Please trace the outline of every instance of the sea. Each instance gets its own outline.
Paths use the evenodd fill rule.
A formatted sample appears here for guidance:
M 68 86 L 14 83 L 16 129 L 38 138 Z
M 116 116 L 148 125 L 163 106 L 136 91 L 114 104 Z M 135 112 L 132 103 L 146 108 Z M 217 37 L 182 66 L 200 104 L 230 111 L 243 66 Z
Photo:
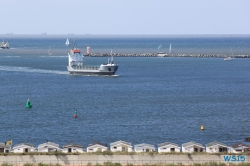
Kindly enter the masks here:
M 77 47 L 84 53 L 89 45 L 92 53 L 110 53 L 111 48 L 114 53 L 156 53 L 160 44 L 161 50 L 167 52 L 171 43 L 174 53 L 191 54 L 217 54 L 250 55 L 250 37 L 240 36 L 135 36 L 94 36 L 90 35 L 76 36 L 51 36 L 47 35 L 27 36 L 13 36 L 6 37 L 2 34 L 1 39 L 10 43 L 10 49 L 0 49 L 0 137 L 0 143 L 11 139 L 14 145 L 26 142 L 37 146 L 48 141 L 56 143 L 61 146 L 72 143 L 83 145 L 85 149 L 88 144 L 98 141 L 107 144 L 121 140 L 129 142 L 133 145 L 143 143 L 155 145 L 165 142 L 171 142 L 179 145 L 192 141 L 205 145 L 205 144 L 216 141 L 229 145 L 240 142 L 245 143 L 244 138 L 250 136 L 250 58 L 236 58 L 231 61 L 225 61 L 221 58 L 164 57 L 114 57 L 114 61 L 119 64 L 119 68 L 114 76 L 88 76 L 70 75 L 67 71 L 68 59 L 67 55 L 72 46 L 65 46 L 66 38 L 69 38 L 71 44 L 76 43 Z M 85 57 L 84 61 L 90 65 L 98 65 L 108 61 L 108 57 Z M 32 108 L 28 109 L 25 106 L 27 99 L 31 100 Z M 205 130 L 200 130 L 200 125 L 204 125 Z M 74 118 L 74 113 L 77 109 L 77 118 Z M 48 55 L 49 49 L 53 55 Z

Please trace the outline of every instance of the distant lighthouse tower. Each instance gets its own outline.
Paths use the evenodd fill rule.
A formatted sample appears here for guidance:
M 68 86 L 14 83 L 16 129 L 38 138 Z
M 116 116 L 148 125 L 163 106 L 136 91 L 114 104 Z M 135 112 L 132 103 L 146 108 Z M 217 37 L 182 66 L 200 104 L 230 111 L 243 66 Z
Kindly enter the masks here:
M 91 54 L 91 50 L 90 46 L 87 46 L 87 55 L 90 55 Z

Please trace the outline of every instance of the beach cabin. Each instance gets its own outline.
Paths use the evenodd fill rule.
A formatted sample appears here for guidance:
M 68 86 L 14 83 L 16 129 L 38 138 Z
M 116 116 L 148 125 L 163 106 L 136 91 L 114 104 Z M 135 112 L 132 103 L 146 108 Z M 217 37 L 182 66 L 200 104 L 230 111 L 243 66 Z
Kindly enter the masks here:
M 137 152 L 151 152 L 155 151 L 155 149 L 154 145 L 143 143 L 142 144 L 138 144 L 134 145 L 134 151 Z
M 131 143 L 130 143 L 123 141 L 120 141 L 122 140 L 116 142 L 110 143 L 110 150 L 113 152 L 121 151 L 126 152 L 132 152 L 132 147 Z
M 237 144 L 232 144 L 230 147 L 230 148 L 229 152 L 232 153 L 240 153 L 250 151 L 250 145 L 245 144 L 241 143 L 235 143 Z
M 82 145 L 74 144 L 69 144 L 62 146 L 62 152 L 67 153 L 83 153 L 84 151 L 83 150 L 83 146 Z
M 23 153 L 34 152 L 35 150 L 35 149 L 34 145 L 27 143 L 22 143 L 20 144 L 14 145 L 12 149 L 13 152 L 16 153 Z
M 178 145 L 170 142 L 166 142 L 164 143 L 158 144 L 158 151 L 159 153 L 164 152 L 181 152 L 181 147 Z
M 5 143 L 1 143 L 0 141 L 0 153 L 8 153 L 11 149 L 11 145 L 6 145 Z
M 48 142 L 38 145 L 38 152 L 50 152 L 57 151 L 61 151 L 60 147 L 59 149 L 59 144 L 56 144 L 51 142 Z
M 205 147 L 201 144 L 194 142 L 190 142 L 182 144 L 182 152 L 192 153 L 195 152 L 203 152 L 205 151 Z
M 108 149 L 107 144 L 104 144 L 99 142 L 95 142 L 93 143 L 88 145 L 87 148 L 87 152 L 95 152 L 100 151 L 101 152 L 109 150 Z
M 209 153 L 215 153 L 224 152 L 228 152 L 229 147 L 226 145 L 222 143 L 218 142 L 212 142 L 207 144 L 206 145 L 206 152 Z

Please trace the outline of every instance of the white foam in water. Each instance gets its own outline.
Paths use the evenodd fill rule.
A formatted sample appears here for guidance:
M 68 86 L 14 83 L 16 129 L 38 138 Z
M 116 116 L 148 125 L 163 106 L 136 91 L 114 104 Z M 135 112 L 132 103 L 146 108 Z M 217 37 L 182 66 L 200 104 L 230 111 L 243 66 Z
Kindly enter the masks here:
M 5 71 L 9 71 L 24 72 L 38 73 L 57 74 L 68 74 L 68 72 L 66 71 L 50 70 L 36 69 L 34 69 L 26 67 L 20 67 L 4 66 L 0 66 L 0 70 Z
M 4 56 L 7 58 L 19 57 L 21 56 Z
M 69 56 L 38 56 L 40 57 L 44 57 L 49 58 L 47 57 L 56 58 L 67 58 Z

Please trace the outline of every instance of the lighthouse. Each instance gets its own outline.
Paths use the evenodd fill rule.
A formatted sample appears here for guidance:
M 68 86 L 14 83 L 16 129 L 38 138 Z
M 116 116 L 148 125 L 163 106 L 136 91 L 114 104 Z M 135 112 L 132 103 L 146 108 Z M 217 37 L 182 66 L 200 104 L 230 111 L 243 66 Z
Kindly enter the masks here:
M 91 50 L 90 46 L 87 46 L 87 55 L 90 55 L 91 54 Z

